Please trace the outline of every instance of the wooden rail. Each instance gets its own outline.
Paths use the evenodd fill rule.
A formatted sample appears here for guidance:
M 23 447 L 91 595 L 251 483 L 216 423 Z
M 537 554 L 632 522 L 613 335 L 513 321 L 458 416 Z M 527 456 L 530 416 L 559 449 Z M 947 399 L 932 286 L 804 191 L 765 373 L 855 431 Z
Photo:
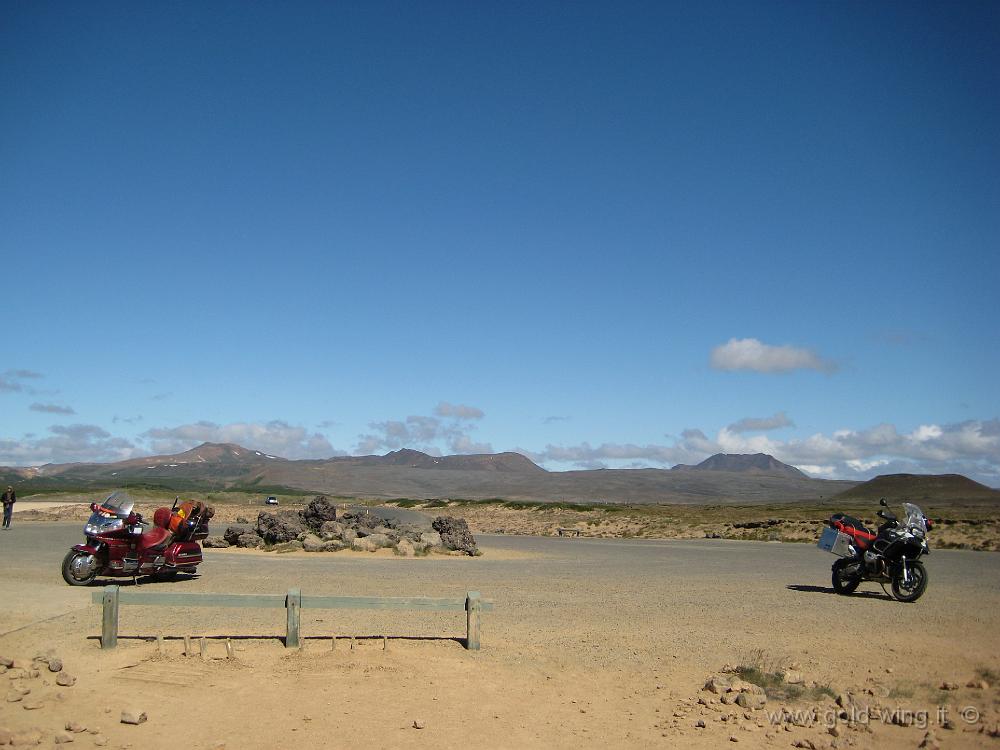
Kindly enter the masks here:
M 325 609 L 404 609 L 426 611 L 466 611 L 467 634 L 464 645 L 467 650 L 480 650 L 480 612 L 493 610 L 493 603 L 482 601 L 479 592 L 471 591 L 463 598 L 332 596 L 303 596 L 299 589 L 289 589 L 286 595 L 226 594 L 201 594 L 122 590 L 116 585 L 108 585 L 100 592 L 92 593 L 92 601 L 103 605 L 101 644 L 103 649 L 116 648 L 118 633 L 119 607 L 125 605 L 193 607 L 286 608 L 287 624 L 285 643 L 287 648 L 298 648 L 300 644 L 300 612 L 302 608 Z

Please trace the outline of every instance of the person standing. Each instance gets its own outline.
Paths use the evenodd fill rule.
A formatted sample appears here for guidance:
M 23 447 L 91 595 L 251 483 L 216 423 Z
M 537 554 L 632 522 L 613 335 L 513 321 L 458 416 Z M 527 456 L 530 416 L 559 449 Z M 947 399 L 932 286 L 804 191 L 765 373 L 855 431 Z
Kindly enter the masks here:
M 3 512 L 3 528 L 7 530 L 10 526 L 13 506 L 16 501 L 16 494 L 12 486 L 8 486 L 2 496 Z

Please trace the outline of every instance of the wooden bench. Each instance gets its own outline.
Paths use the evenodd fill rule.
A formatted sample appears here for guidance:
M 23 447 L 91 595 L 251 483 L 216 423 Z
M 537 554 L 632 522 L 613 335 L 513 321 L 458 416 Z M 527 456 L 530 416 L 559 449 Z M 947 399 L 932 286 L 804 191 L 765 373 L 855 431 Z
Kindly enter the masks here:
M 233 594 L 158 592 L 123 590 L 117 585 L 108 585 L 100 592 L 93 592 L 92 601 L 103 604 L 101 644 L 103 649 L 115 648 L 117 644 L 119 607 L 124 605 L 199 607 L 286 608 L 287 613 L 286 648 L 298 648 L 300 644 L 300 609 L 305 608 L 330 609 L 404 609 L 424 611 L 466 611 L 467 631 L 464 645 L 467 650 L 480 650 L 480 612 L 493 610 L 493 603 L 481 600 L 479 592 L 471 591 L 463 598 L 311 596 L 303 596 L 299 589 L 289 589 L 286 595 Z

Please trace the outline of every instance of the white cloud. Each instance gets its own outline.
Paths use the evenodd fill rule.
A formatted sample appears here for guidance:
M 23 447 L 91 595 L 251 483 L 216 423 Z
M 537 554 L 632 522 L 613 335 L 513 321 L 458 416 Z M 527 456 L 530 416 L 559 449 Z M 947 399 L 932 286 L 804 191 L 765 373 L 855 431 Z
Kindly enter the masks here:
M 767 431 L 781 428 L 794 426 L 794 424 L 782 410 L 770 417 L 760 418 L 748 417 L 741 419 L 727 427 L 728 431 L 739 433 L 754 431 Z
M 122 460 L 133 457 L 139 453 L 132 441 L 111 435 L 100 426 L 84 424 L 67 425 L 54 425 L 49 428 L 50 435 L 40 438 L 28 434 L 22 440 L 0 439 L 0 465 L 35 466 L 50 463 L 83 462 L 106 462 Z
M 748 370 L 764 373 L 782 373 L 802 369 L 814 370 L 827 373 L 836 372 L 837 366 L 834 362 L 824 359 L 811 350 L 788 345 L 776 346 L 763 343 L 755 338 L 738 339 L 734 338 L 725 343 L 716 347 L 711 351 L 710 362 L 714 369 L 729 371 Z
M 443 401 L 434 408 L 434 414 L 439 417 L 459 419 L 460 420 L 475 420 L 482 419 L 485 415 L 483 411 L 477 407 L 460 404 L 453 404 Z
M 146 431 L 140 436 L 154 454 L 172 454 L 187 450 L 205 442 L 235 443 L 250 449 L 287 458 L 297 459 L 310 458 L 326 458 L 343 453 L 335 450 L 326 438 L 318 433 L 311 433 L 301 426 L 291 425 L 279 419 L 263 423 L 247 423 L 243 422 L 221 425 L 206 421 L 202 421 L 171 427 L 157 427 Z
M 1000 419 L 943 425 L 921 425 L 909 432 L 900 432 L 894 425 L 882 424 L 859 430 L 841 429 L 828 434 L 818 433 L 802 438 L 778 440 L 762 434 L 748 435 L 724 426 L 712 439 L 699 429 L 688 429 L 668 444 L 623 444 L 605 443 L 595 447 L 586 442 L 569 446 L 547 445 L 543 451 L 527 454 L 542 464 L 570 464 L 584 468 L 598 464 L 620 466 L 627 461 L 642 460 L 649 466 L 667 467 L 679 463 L 697 463 L 715 453 L 767 453 L 812 475 L 832 478 L 867 479 L 879 473 L 961 473 L 992 486 L 1000 485 Z
M 411 415 L 402 420 L 393 420 L 369 423 L 370 432 L 360 435 L 354 452 L 364 455 L 407 448 L 417 449 L 432 455 L 439 455 L 444 451 L 454 454 L 485 453 L 494 452 L 490 443 L 474 441 L 470 435 L 474 428 L 469 422 L 483 418 L 484 413 L 475 407 L 440 402 L 433 412 L 438 416 Z
M 54 404 L 36 403 L 31 404 L 28 408 L 32 411 L 47 413 L 70 415 L 76 414 L 75 410 L 70 407 Z
M 10 369 L 0 374 L 0 392 L 26 392 L 32 394 L 37 392 L 33 389 L 21 381 L 43 378 L 43 374 L 25 369 Z

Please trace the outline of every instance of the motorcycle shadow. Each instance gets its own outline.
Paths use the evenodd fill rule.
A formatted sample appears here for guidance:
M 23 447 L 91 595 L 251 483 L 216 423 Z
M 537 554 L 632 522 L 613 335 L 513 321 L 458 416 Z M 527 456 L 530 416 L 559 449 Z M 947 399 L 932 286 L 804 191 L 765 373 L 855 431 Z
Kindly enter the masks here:
M 136 579 L 122 577 L 101 579 L 96 579 L 86 586 L 93 587 L 101 588 L 110 585 L 117 585 L 123 587 L 139 586 L 142 587 L 152 585 L 162 586 L 163 585 L 174 585 L 196 580 L 201 577 L 199 573 L 185 575 L 179 575 L 175 578 L 171 579 L 161 579 L 154 576 L 141 576 Z
M 857 598 L 862 598 L 889 601 L 896 601 L 890 596 L 881 591 L 856 591 L 850 594 L 840 595 L 831 587 L 811 585 L 791 584 L 786 586 L 786 589 L 794 591 L 810 593 L 820 593 Z

